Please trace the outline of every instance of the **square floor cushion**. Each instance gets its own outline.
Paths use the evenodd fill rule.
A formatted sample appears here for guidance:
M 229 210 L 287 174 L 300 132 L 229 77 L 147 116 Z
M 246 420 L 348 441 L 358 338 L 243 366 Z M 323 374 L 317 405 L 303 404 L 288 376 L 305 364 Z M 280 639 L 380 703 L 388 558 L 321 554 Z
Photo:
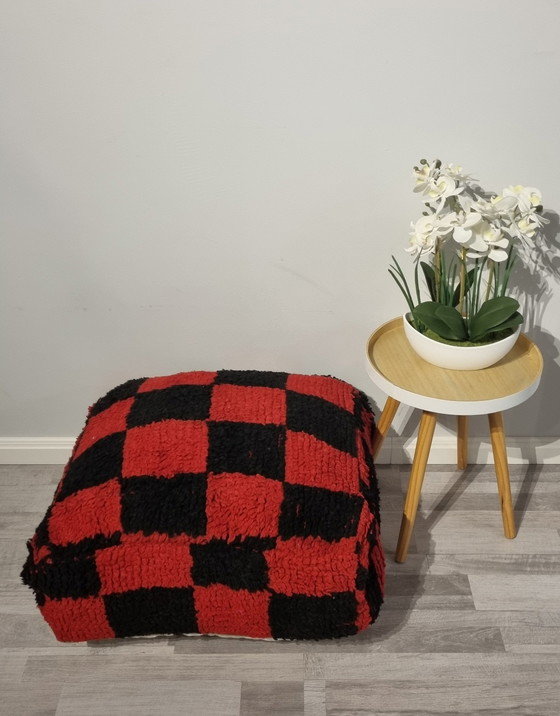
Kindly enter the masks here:
M 46 515 L 28 544 L 29 554 L 21 578 L 34 590 L 40 611 L 59 641 L 77 641 L 157 634 L 217 634 L 280 639 L 324 639 L 351 635 L 373 623 L 382 602 L 385 562 L 380 540 L 378 491 L 371 449 L 374 421 L 366 396 L 350 385 L 336 378 L 271 372 L 222 370 L 215 372 L 187 372 L 169 376 L 131 380 L 113 389 L 92 406 Z

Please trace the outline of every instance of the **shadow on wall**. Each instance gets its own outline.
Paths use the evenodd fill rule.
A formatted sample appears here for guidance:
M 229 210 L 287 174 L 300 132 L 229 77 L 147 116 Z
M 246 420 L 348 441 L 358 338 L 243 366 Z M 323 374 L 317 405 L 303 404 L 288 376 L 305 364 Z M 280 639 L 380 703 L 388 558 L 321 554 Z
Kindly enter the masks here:
M 524 245 L 520 249 L 520 259 L 514 267 L 510 285 L 518 287 L 516 296 L 521 304 L 521 311 L 525 319 L 523 330 L 536 341 L 534 331 L 541 327 L 546 307 L 553 294 L 553 283 L 560 283 L 560 216 L 554 212 L 546 212 L 543 216 L 549 223 L 542 228 L 543 240 L 531 246 Z
M 535 396 L 526 404 L 523 414 L 523 422 L 532 428 L 525 434 L 540 436 L 560 436 L 560 413 L 557 408 L 558 390 L 560 383 L 560 366 L 558 360 L 560 353 L 560 319 L 556 336 L 542 327 L 544 314 L 556 287 L 560 282 L 560 215 L 550 210 L 543 215 L 550 222 L 542 228 L 543 240 L 532 246 L 526 246 L 514 270 L 512 277 L 512 285 L 519 287 L 518 297 L 525 320 L 522 330 L 540 347 L 544 361 L 544 367 L 540 386 Z
M 522 422 L 531 427 L 524 433 L 528 435 L 541 436 L 551 436 L 551 440 L 560 435 L 560 412 L 558 408 L 558 388 L 560 384 L 560 365 L 558 361 L 560 354 L 560 338 L 555 336 L 543 328 L 535 326 L 531 331 L 526 331 L 538 346 L 543 356 L 544 365 L 540 384 L 536 394 L 517 410 L 522 417 Z

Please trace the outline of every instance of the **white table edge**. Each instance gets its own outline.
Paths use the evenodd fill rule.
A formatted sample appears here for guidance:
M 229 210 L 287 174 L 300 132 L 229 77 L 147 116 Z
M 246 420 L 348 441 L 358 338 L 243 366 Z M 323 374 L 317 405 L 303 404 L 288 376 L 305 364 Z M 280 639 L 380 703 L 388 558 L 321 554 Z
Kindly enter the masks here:
M 479 401 L 456 401 L 426 396 L 409 391 L 396 385 L 383 376 L 372 364 L 369 357 L 369 339 L 366 348 L 366 370 L 371 380 L 389 396 L 400 402 L 412 407 L 437 413 L 452 415 L 479 415 L 499 412 L 518 405 L 526 400 L 535 393 L 539 385 L 542 372 L 538 375 L 534 382 L 520 391 L 503 397 Z

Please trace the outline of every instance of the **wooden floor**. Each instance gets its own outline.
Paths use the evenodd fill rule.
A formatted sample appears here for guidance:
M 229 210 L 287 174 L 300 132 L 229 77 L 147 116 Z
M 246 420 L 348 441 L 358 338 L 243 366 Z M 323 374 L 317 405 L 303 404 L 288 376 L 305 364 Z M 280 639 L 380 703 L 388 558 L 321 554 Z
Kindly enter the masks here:
M 26 551 L 25 545 L 51 499 L 62 469 L 58 466 L 2 466 L 0 472 L 0 713 L 7 716 L 30 715 L 171 716 L 298 715 L 327 716 L 390 714 L 480 714 L 486 716 L 545 716 L 560 713 L 560 468 L 556 466 L 512 467 L 512 488 L 519 534 L 515 540 L 504 539 L 493 468 L 471 467 L 464 474 L 445 466 L 429 467 L 408 561 L 400 566 L 393 561 L 408 468 L 379 466 L 384 541 L 388 562 L 386 601 L 377 624 L 356 637 L 324 643 L 285 643 L 203 637 L 158 638 L 61 645 L 54 638 L 35 607 L 31 592 L 18 581 Z

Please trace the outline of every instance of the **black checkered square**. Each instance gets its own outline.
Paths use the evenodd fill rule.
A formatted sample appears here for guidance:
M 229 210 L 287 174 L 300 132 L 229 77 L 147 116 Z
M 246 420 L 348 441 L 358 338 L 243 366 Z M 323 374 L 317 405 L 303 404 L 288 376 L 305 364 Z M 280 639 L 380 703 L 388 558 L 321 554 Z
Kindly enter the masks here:
M 193 592 L 193 588 L 174 588 L 152 587 L 148 589 L 142 589 L 116 594 L 105 595 L 103 598 L 108 621 L 118 638 L 148 634 L 186 634 L 198 632 Z
M 299 393 L 287 390 L 287 429 L 296 432 L 306 432 L 322 440 L 332 446 L 353 456 L 356 456 L 356 420 L 352 414 L 328 401 L 318 397 Z
M 215 384 L 229 384 L 243 386 L 254 386 L 278 388 L 285 388 L 288 377 L 288 374 L 283 372 L 246 370 L 242 371 L 230 370 L 222 370 L 217 373 Z
M 75 599 L 98 595 L 101 586 L 94 560 L 91 556 L 86 557 L 81 559 L 65 560 L 58 559 L 54 561 L 41 563 L 33 574 L 35 588 L 38 594 L 51 599 L 63 599 L 68 598 Z
M 121 475 L 122 471 L 123 451 L 126 432 L 119 432 L 100 439 L 70 463 L 66 474 L 60 486 L 56 499 L 60 501 L 79 490 L 98 485 Z
M 209 444 L 208 467 L 209 472 L 216 474 L 223 473 L 241 473 L 247 475 L 257 475 L 283 481 L 285 472 L 285 448 L 286 432 L 284 426 L 228 422 L 209 422 Z
M 207 479 L 205 474 L 179 474 L 171 478 L 143 476 L 124 478 L 121 485 L 122 523 L 124 531 L 129 533 L 142 532 L 147 536 L 156 532 L 167 534 L 172 537 L 183 533 L 194 537 L 205 534 L 207 521 L 206 510 L 206 495 Z
M 202 586 L 209 586 L 213 584 L 222 584 L 235 589 L 244 589 L 250 591 L 259 591 L 265 589 L 268 585 L 268 570 L 263 550 L 255 546 L 255 540 L 249 540 L 245 542 L 232 543 L 222 540 L 214 539 L 205 544 L 191 544 L 191 553 L 193 560 L 192 574 L 195 585 Z
M 361 512 L 363 501 L 359 496 L 341 492 L 336 492 L 321 488 L 288 483 L 284 483 L 284 500 L 282 504 L 279 525 L 279 533 L 282 538 L 287 539 L 294 537 L 320 537 L 326 540 L 335 541 L 347 537 L 355 536 Z
M 140 393 L 136 397 L 128 415 L 127 424 L 129 428 L 141 426 L 156 422 L 173 419 L 180 420 L 204 420 L 208 418 L 210 408 L 211 392 L 211 386 L 201 385 L 180 385 L 167 388 Z
M 320 597 L 297 595 L 288 596 L 283 594 L 272 594 L 269 610 L 270 623 L 273 637 L 279 639 L 322 639 L 327 632 L 332 638 L 352 635 L 358 632 L 355 623 L 357 616 L 357 607 L 355 595 L 349 592 L 343 592 Z

